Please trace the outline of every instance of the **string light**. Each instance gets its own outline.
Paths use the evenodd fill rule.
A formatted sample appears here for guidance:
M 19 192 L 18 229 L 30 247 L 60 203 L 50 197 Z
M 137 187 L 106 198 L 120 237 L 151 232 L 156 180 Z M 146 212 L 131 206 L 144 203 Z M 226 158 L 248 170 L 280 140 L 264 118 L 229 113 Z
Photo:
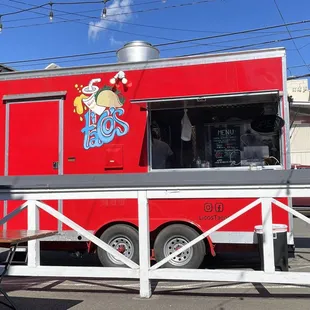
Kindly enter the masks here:
M 87 1 L 65 2 L 49 2 L 39 5 L 35 6 L 33 5 L 29 8 L 16 11 L 12 12 L 5 13 L 1 15 L 1 17 L 14 15 L 35 10 L 40 8 L 49 9 L 45 6 L 51 6 L 51 10 L 49 16 L 50 20 L 52 20 L 54 16 L 52 8 L 52 5 L 78 5 L 95 4 L 102 3 L 106 4 L 108 2 L 113 0 L 99 0 L 95 1 Z M 189 6 L 196 4 L 199 4 L 211 2 L 216 0 L 197 0 L 189 3 L 185 3 L 163 7 L 152 8 L 144 10 L 141 10 L 133 12 L 123 12 L 116 14 L 112 14 L 112 16 L 132 14 L 133 13 L 143 13 L 161 10 L 162 9 L 166 9 Z M 129 7 L 137 5 L 141 5 L 159 2 L 158 0 L 150 1 L 122 6 L 120 7 Z M 107 7 L 102 11 L 102 18 L 106 18 L 107 14 Z M 163 4 L 167 2 L 167 0 L 162 0 Z M 13 28 L 17 28 L 23 27 L 25 26 L 19 26 Z M 0 25 L 3 29 L 3 23 Z M 58 9 L 54 11 L 59 11 Z M 74 21 L 76 20 L 71 20 Z M 1 33 L 1 28 L 0 31 Z
M 50 7 L 51 10 L 49 14 L 50 21 L 52 21 L 54 16 L 52 7 L 53 5 L 53 3 L 51 2 L 49 3 Z
M 103 0 L 104 6 L 102 13 L 102 18 L 106 18 L 107 14 L 106 2 L 110 1 L 108 0 Z
M 106 7 L 104 7 L 102 13 L 102 18 L 106 18 L 107 14 L 107 10 Z

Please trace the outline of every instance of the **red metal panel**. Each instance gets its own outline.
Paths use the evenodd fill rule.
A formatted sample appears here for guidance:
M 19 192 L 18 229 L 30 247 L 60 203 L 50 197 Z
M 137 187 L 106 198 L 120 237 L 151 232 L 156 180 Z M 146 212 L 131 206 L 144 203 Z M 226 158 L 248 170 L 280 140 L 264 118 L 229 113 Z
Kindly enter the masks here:
M 117 116 L 130 127 L 125 135 L 115 135 L 116 129 L 125 129 L 111 119 L 114 109 L 106 108 L 102 118 L 97 116 L 94 123 L 87 107 L 81 104 L 83 89 L 93 79 L 102 79 L 96 85 L 100 88 L 110 86 L 109 82 L 116 72 L 16 80 L 0 82 L 0 99 L 4 95 L 45 92 L 68 91 L 64 104 L 64 174 L 147 172 L 146 135 L 146 111 L 137 105 L 130 104 L 131 99 L 175 97 L 234 93 L 269 90 L 274 89 L 283 90 L 282 69 L 282 58 L 260 59 L 165 68 L 127 71 L 126 76 L 132 86 L 128 88 L 119 87 L 120 95 L 124 100 L 122 115 Z M 15 168 L 9 172 L 15 174 L 50 174 L 50 168 L 41 163 L 37 166 L 38 170 L 22 164 L 25 159 L 37 159 L 40 163 L 43 156 L 53 159 L 52 151 L 47 155 L 50 146 L 49 141 L 54 144 L 53 151 L 58 149 L 53 131 L 45 126 L 48 122 L 58 132 L 57 112 L 52 106 L 36 109 L 28 106 L 24 111 L 16 110 L 20 114 L 11 125 L 16 140 L 10 148 L 14 150 L 14 162 Z M 127 220 L 136 223 L 137 209 L 136 200 L 123 202 L 91 200 L 89 201 L 64 201 L 64 214 L 87 229 L 97 230 L 102 225 L 116 220 Z M 207 200 L 162 200 L 150 202 L 151 222 L 151 230 L 167 220 L 185 220 L 195 223 L 204 230 L 215 225 L 217 221 L 204 219 L 204 206 Z M 253 211 L 227 226 L 224 230 L 241 231 L 254 231 L 254 225 L 261 223 L 261 214 L 258 206 Z M 106 151 L 111 144 L 123 146 L 123 168 L 118 170 L 105 170 L 107 156 Z M 254 199 L 223 199 L 225 206 L 224 216 L 228 216 L 245 206 Z M 100 146 L 97 138 L 93 140 L 98 145 L 91 145 L 90 132 L 104 125 L 109 142 Z M 19 151 L 20 146 L 27 144 L 27 140 L 20 136 L 27 137 L 37 136 L 31 146 L 39 152 L 33 157 L 24 149 Z M 288 220 L 287 214 L 276 210 L 273 221 L 287 224 Z M 23 120 L 23 126 L 20 125 L 19 117 Z M 26 219 L 21 216 L 21 220 L 24 224 Z M 39 143 L 43 144 L 42 148 L 38 148 Z M 21 228 L 16 221 L 16 228 Z M 91 122 L 98 126 L 93 128 Z M 44 144 L 43 139 L 49 143 Z
M 282 58 L 276 58 L 274 59 L 263 59 L 218 63 L 201 65 L 197 65 L 175 68 L 165 68 L 132 72 L 127 73 L 128 80 L 139 81 L 139 86 L 135 88 L 132 99 L 156 98 L 171 97 L 187 96 L 209 94 L 224 94 L 229 93 L 258 91 L 274 89 L 283 90 L 282 67 Z
M 283 90 L 283 82 L 282 57 L 277 58 L 255 59 L 250 60 L 223 62 L 206 64 L 188 65 L 164 68 L 126 71 L 126 76 L 131 84 L 133 85 L 126 90 L 122 89 L 127 101 L 131 99 L 171 97 L 176 96 L 189 96 L 203 94 L 215 94 L 257 91 L 275 89 Z M 82 86 L 86 86 L 91 79 L 97 78 L 101 78 L 101 84 L 108 84 L 110 79 L 117 73 L 115 72 L 103 73 L 93 74 L 84 74 L 69 76 L 50 77 L 40 78 L 32 78 L 23 80 L 1 81 L 2 86 L 0 92 L 6 94 L 36 93 L 38 92 L 59 91 L 68 90 L 67 101 L 73 104 L 75 97 L 79 94 L 74 85 Z
M 58 102 L 32 102 L 21 104 L 10 104 L 9 123 L 9 162 L 8 167 L 9 175 L 58 175 L 58 170 L 53 168 L 53 162 L 58 162 L 58 147 L 59 125 L 59 109 Z M 8 229 L 27 229 L 27 213 L 24 211 L 8 222 Z M 57 220 L 40 210 L 40 229 L 57 229 Z M 8 201 L 8 212 L 12 211 L 17 207 L 21 205 L 24 201 Z M 48 204 L 57 209 L 57 201 L 49 201 Z
M 58 157 L 59 113 L 58 102 L 47 102 L 49 103 L 39 102 L 41 103 L 10 104 L 9 123 L 9 175 L 34 175 L 38 174 L 53 175 L 58 175 L 58 170 L 53 168 L 53 162 L 58 162 Z
M 204 231 L 206 231 L 243 208 L 254 201 L 256 199 L 247 198 L 245 199 L 239 198 L 233 199 L 226 198 L 222 199 L 199 199 L 159 200 L 149 200 L 151 224 L 150 225 L 153 230 L 164 222 L 175 221 L 183 221 L 192 223 Z M 236 232 L 240 231 L 249 232 L 254 232 L 254 226 L 262 224 L 261 210 L 261 206 L 259 205 L 249 211 L 225 226 L 218 231 L 232 231 Z M 287 212 L 273 205 L 273 223 L 289 225 L 289 217 Z M 287 198 L 277 199 L 283 203 L 287 204 Z
M 0 217 L 3 218 L 4 214 L 4 202 L 2 201 L 0 201 Z M 0 225 L 0 231 L 4 230 L 3 229 L 3 225 Z
M 0 122 L 1 126 L 0 133 L 0 170 L 4 175 L 5 156 L 5 109 L 2 105 L 2 107 L 0 107 Z M 2 201 L 0 201 L 0 217 L 2 218 L 4 214 L 4 202 Z M 0 228 L 0 230 L 3 230 L 3 225 L 1 225 Z
M 206 231 L 243 208 L 256 200 L 249 198 L 244 199 L 240 198 L 232 199 L 187 199 L 172 200 L 158 199 L 149 201 L 150 211 L 150 230 L 153 231 L 166 222 L 177 221 L 182 221 L 191 223 L 198 227 L 203 231 Z M 103 224 L 107 224 L 111 222 L 123 221 L 130 222 L 137 226 L 138 221 L 137 216 L 137 202 L 134 200 L 108 200 L 104 201 L 100 200 L 85 201 L 67 201 L 64 214 L 86 229 L 97 231 Z M 254 232 L 254 226 L 262 224 L 261 210 L 261 206 L 259 205 L 225 226 L 218 231 L 235 232 L 241 231 L 246 232 Z M 276 206 L 273 206 L 273 223 L 288 225 L 290 230 L 288 213 Z M 283 203 L 287 204 L 287 198 L 277 199 Z M 71 229 L 65 226 L 64 229 Z
M 282 71 L 282 58 L 273 58 L 271 59 L 261 59 L 186 66 L 143 70 L 133 70 L 125 72 L 131 87 L 125 88 L 121 85 L 119 89 L 121 98 L 124 98 L 123 114 L 118 118 L 129 125 L 127 134 L 120 136 L 115 135 L 110 143 L 123 145 L 124 153 L 124 168 L 116 171 L 120 173 L 146 172 L 147 168 L 145 147 L 146 143 L 146 113 L 140 106 L 129 104 L 132 99 L 169 97 L 178 96 L 192 96 L 206 94 L 215 94 L 276 89 L 283 90 Z M 106 144 L 89 148 L 89 141 L 84 142 L 92 128 L 89 125 L 88 110 L 84 105 L 78 104 L 79 98 L 83 99 L 83 88 L 93 79 L 102 79 L 96 85 L 101 89 L 106 86 L 111 86 L 109 82 L 116 72 L 94 74 L 52 77 L 20 80 L 0 81 L 0 98 L 5 94 L 31 93 L 44 92 L 67 91 L 64 107 L 64 173 L 104 173 L 104 161 Z M 105 173 L 117 173 L 114 171 L 106 171 Z M 116 130 L 112 130 L 113 135 Z M 110 113 L 108 108 L 106 112 Z
M 124 221 L 130 222 L 136 225 L 138 224 L 138 214 L 137 201 L 133 199 L 111 199 L 107 200 L 95 200 L 81 201 L 67 200 L 64 209 L 64 215 L 68 217 L 84 228 L 91 230 L 99 230 L 102 226 L 111 222 Z M 70 230 L 70 228 L 64 225 L 63 230 Z
M 90 81 L 95 78 L 101 78 L 101 82 L 96 84 L 100 89 L 109 85 L 109 79 L 110 75 L 103 74 L 88 76 L 79 76 L 69 77 L 64 83 L 69 91 L 65 101 L 64 108 L 64 174 L 128 173 L 137 172 L 147 172 L 147 151 L 143 144 L 146 140 L 146 112 L 136 105 L 130 104 L 130 95 L 124 89 L 120 89 L 121 95 L 125 100 L 121 108 L 106 108 L 102 114 L 91 117 L 91 111 L 82 101 L 85 96 L 80 97 L 83 87 L 87 86 Z M 123 157 L 122 168 L 115 170 L 106 170 L 106 163 L 109 158 L 110 145 L 116 145 L 123 148 Z M 102 143 L 93 137 L 100 131 Z M 58 80 L 54 80 L 57 88 L 60 86 Z M 113 115 L 113 109 L 120 114 Z
M 7 229 L 27 229 L 27 209 L 24 209 L 23 211 L 16 216 L 11 219 L 7 222 Z M 57 219 L 56 219 L 42 210 L 39 210 L 40 225 L 40 229 L 47 230 L 56 230 L 58 226 L 57 225 Z M 26 201 L 8 201 L 8 213 L 12 212 L 13 211 L 25 202 Z M 47 204 L 52 207 L 56 210 L 58 209 L 58 202 L 56 201 L 42 201 L 42 202 Z
M 15 230 L 16 229 L 27 229 L 27 211 L 25 208 L 22 212 L 15 216 L 7 222 L 7 229 Z M 8 201 L 8 208 L 7 206 L 8 213 L 10 213 L 23 204 L 26 201 Z

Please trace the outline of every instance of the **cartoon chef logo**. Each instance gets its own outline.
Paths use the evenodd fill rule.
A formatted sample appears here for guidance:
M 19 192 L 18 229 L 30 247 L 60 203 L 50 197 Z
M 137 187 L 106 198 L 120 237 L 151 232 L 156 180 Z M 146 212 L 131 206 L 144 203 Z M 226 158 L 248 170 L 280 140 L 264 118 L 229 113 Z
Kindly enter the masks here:
M 129 131 L 129 124 L 121 119 L 125 112 L 123 108 L 125 99 L 117 88 L 119 88 L 118 82 L 116 78 L 111 79 L 110 82 L 114 86 L 106 85 L 101 88 L 94 84 L 101 83 L 101 78 L 97 78 L 91 80 L 87 86 L 83 87 L 75 84 L 75 88 L 81 93 L 74 101 L 74 112 L 80 115 L 80 120 L 85 122 L 85 124 L 81 131 L 84 135 L 84 149 L 88 149 L 96 147 L 100 147 L 113 141 L 116 136 L 120 137 L 126 135 Z M 127 83 L 127 79 L 125 79 L 126 85 Z

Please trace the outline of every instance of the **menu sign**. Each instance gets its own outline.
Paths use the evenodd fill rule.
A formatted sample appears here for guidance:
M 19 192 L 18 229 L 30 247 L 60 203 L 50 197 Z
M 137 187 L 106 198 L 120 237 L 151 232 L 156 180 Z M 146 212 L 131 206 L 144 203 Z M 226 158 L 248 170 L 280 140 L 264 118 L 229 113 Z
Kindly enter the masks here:
M 233 166 L 240 165 L 241 158 L 240 149 L 240 126 L 236 125 L 227 125 L 223 126 L 211 126 L 211 136 L 212 158 L 212 167 L 228 167 Z

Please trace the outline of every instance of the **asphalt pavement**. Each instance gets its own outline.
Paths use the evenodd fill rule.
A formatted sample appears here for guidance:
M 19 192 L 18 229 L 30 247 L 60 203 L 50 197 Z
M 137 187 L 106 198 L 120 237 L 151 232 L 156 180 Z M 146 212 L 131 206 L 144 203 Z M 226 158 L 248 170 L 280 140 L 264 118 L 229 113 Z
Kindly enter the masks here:
M 3 283 L 6 290 L 20 309 L 29 309 L 33 310 L 40 309 L 60 309 L 72 309 L 76 310 L 83 309 L 89 310 L 106 309 L 111 310 L 118 309 L 153 310 L 162 309 L 199 310 L 203 309 L 212 310 L 258 310 L 273 309 L 290 310 L 309 309 L 310 293 L 310 286 L 270 285 L 236 283 L 194 282 L 171 282 L 161 281 L 152 283 L 153 295 L 151 299 L 145 300 L 139 298 L 139 283 L 135 281 L 101 280 L 87 279 L 60 279 L 28 277 L 9 277 L 4 279 Z M 310 271 L 310 227 L 296 219 L 294 229 L 295 233 L 296 253 L 295 258 L 289 259 L 290 271 Z M 233 259 L 224 256 L 211 262 L 213 268 L 239 268 L 249 270 L 256 270 L 259 263 L 256 257 L 249 259 L 244 259 L 244 254 Z M 65 253 L 53 253 L 45 252 L 41 261 L 47 263 L 51 260 L 56 264 L 62 264 L 66 259 L 66 264 L 83 265 L 98 264 L 94 256 L 87 256 L 77 259 Z M 0 305 L 0 309 L 9 309 L 4 306 Z M 5 300 L 0 298 L 0 302 Z M 209 264 L 206 268 L 210 268 Z

